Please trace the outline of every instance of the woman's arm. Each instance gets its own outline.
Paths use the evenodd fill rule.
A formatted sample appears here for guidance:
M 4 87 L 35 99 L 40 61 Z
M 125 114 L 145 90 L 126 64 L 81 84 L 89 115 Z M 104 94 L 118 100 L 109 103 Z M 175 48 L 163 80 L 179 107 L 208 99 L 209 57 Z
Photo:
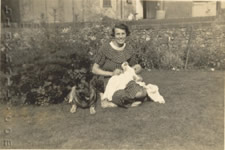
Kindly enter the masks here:
M 96 74 L 96 75 L 111 76 L 120 74 L 120 73 L 123 71 L 119 69 L 115 69 L 113 72 L 107 71 L 106 71 L 100 68 L 100 66 L 96 63 L 95 62 L 92 68 L 92 73 Z
M 95 62 L 92 68 L 92 73 L 96 74 L 97 75 L 110 76 L 114 75 L 113 74 L 113 72 L 106 71 L 101 69 L 99 65 L 96 63 Z

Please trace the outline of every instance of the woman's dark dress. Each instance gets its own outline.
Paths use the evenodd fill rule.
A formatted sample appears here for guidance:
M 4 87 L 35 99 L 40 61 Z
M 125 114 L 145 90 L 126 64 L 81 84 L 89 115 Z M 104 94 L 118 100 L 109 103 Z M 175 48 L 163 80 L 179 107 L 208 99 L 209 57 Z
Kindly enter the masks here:
M 105 44 L 99 49 L 99 50 L 95 58 L 95 63 L 99 65 L 101 69 L 106 70 L 104 71 L 109 71 L 113 72 L 116 68 L 121 69 L 121 64 L 126 61 L 128 62 L 130 66 L 137 64 L 135 57 L 135 52 L 131 46 L 126 45 L 124 49 L 125 50 L 120 51 L 114 50 L 109 43 Z M 112 102 L 120 106 L 124 106 L 125 105 L 134 102 L 135 100 L 136 102 L 135 97 L 138 91 L 143 91 L 143 87 L 139 86 L 135 81 L 130 81 L 127 86 L 124 90 L 119 90 L 116 92 L 114 94 L 112 98 Z M 104 84 L 106 88 L 106 86 L 108 81 L 110 77 L 111 76 L 99 76 L 99 79 L 104 81 Z

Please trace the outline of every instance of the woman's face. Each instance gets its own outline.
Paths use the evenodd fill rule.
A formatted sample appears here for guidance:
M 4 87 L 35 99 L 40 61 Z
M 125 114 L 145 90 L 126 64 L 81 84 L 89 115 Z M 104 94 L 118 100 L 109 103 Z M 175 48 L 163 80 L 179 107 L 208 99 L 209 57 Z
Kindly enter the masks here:
M 126 35 L 127 37 L 126 32 L 126 31 L 122 29 L 118 28 L 115 28 L 115 41 L 118 46 L 123 46 L 123 44 L 124 44 L 126 40 Z

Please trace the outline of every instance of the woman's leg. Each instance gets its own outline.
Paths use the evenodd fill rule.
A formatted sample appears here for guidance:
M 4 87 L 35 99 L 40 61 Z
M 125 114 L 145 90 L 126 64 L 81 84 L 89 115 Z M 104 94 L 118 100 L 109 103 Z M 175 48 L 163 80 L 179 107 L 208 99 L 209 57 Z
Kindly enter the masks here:
M 131 107 L 136 107 L 140 105 L 140 103 L 141 105 L 143 101 L 147 94 L 146 90 L 144 88 L 142 89 L 136 93 L 135 97 L 136 101 L 131 104 Z
M 139 99 L 143 98 L 147 96 L 147 92 L 145 88 L 143 88 L 138 91 L 137 92 L 135 96 L 135 98 Z
M 129 94 L 132 98 L 133 96 L 134 101 L 132 102 L 131 107 L 135 107 L 140 105 L 140 103 L 141 105 L 147 95 L 147 93 L 146 89 L 138 84 L 134 81 L 132 81 L 128 83 L 126 90 Z
M 147 92 L 143 87 L 139 85 L 134 81 L 130 81 L 127 85 L 127 87 L 123 90 L 119 90 L 114 93 L 112 99 L 112 103 L 102 99 L 102 107 L 104 108 L 109 106 L 110 107 L 115 107 L 115 104 L 119 106 L 122 107 L 127 107 L 125 106 L 131 104 L 132 108 L 133 107 L 140 105 L 142 103 L 142 99 L 146 98 Z M 102 92 L 102 96 L 103 98 L 103 94 Z
M 126 89 L 122 90 L 119 90 L 115 92 L 112 98 L 112 102 L 116 104 L 121 107 L 126 107 L 127 105 L 131 105 L 131 107 L 135 107 L 140 105 L 146 96 L 147 94 L 146 89 L 140 86 L 135 83 L 129 83 Z
M 134 100 L 131 96 L 130 98 L 130 95 L 125 91 L 127 90 L 120 90 L 116 91 L 113 95 L 112 100 L 113 103 L 121 107 L 126 107 L 126 105 L 130 104 L 135 101 Z

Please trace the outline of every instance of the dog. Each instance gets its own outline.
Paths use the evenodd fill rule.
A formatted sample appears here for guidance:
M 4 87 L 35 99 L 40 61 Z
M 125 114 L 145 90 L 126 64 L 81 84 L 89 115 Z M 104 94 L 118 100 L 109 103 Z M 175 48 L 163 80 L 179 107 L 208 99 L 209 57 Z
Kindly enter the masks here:
M 97 80 L 96 76 L 94 76 L 89 82 L 84 80 L 81 80 L 81 82 L 74 86 L 72 88 L 70 92 L 68 97 L 69 101 L 69 103 L 72 103 L 72 106 L 70 110 L 71 113 L 75 113 L 76 112 L 78 107 L 81 108 L 89 108 L 90 112 L 91 116 L 92 115 L 96 114 L 96 105 L 98 98 L 97 94 L 98 96 L 99 91 L 102 87 L 103 86 L 104 88 L 104 82 L 100 83 L 100 80 Z

